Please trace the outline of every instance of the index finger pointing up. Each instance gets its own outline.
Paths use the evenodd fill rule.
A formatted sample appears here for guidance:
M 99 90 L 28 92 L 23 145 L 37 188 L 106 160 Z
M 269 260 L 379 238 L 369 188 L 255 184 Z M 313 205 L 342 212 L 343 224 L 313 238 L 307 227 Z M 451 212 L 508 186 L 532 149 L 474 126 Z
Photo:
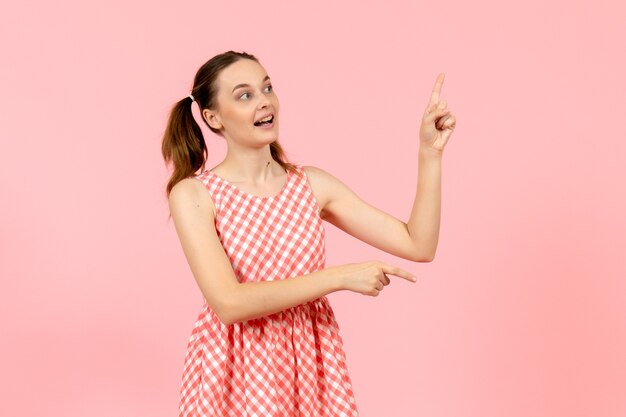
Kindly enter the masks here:
M 440 73 L 438 76 L 433 89 L 432 91 L 431 98 L 430 100 L 431 104 L 435 104 L 439 102 L 442 85 L 445 77 L 445 73 Z

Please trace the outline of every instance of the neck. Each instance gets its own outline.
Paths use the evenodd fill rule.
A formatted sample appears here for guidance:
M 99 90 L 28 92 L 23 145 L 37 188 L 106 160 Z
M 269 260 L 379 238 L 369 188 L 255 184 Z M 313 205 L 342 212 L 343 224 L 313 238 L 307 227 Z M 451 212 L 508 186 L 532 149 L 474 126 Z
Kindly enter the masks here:
M 259 183 L 263 183 L 273 178 L 282 176 L 285 171 L 271 156 L 269 144 L 261 149 L 249 149 L 239 152 L 232 152 L 230 149 L 225 158 L 220 165 L 224 171 L 228 171 L 232 179 L 236 181 Z

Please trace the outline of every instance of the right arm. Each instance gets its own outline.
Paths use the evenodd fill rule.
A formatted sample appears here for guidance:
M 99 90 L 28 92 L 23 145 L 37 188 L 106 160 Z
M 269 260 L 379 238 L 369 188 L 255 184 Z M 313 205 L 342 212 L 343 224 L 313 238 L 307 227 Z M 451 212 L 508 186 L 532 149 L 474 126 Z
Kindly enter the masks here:
M 342 290 L 343 270 L 337 267 L 328 268 L 303 275 L 275 281 L 240 283 L 233 270 L 229 259 L 220 241 L 215 228 L 215 207 L 211 198 L 204 185 L 196 179 L 189 178 L 180 181 L 172 188 L 169 198 L 169 207 L 182 248 L 197 283 L 207 303 L 223 323 L 227 325 L 268 315 L 314 300 L 332 292 Z
M 231 319 L 230 323 L 243 321 L 261 317 L 271 314 L 314 300 L 332 292 L 341 290 L 341 273 L 339 269 L 331 267 L 303 275 L 274 281 L 250 282 L 241 284 L 236 297 L 234 297 L 235 303 L 230 307 Z

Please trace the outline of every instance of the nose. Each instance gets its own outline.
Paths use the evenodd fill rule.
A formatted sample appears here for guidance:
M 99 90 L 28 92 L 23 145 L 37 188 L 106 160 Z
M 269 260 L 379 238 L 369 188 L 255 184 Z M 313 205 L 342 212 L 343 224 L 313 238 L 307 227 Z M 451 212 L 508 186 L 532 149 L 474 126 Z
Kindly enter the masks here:
M 270 99 L 266 96 L 265 95 L 261 95 L 261 99 L 259 101 L 259 106 L 258 104 L 259 109 L 262 109 L 268 107 L 271 103 Z

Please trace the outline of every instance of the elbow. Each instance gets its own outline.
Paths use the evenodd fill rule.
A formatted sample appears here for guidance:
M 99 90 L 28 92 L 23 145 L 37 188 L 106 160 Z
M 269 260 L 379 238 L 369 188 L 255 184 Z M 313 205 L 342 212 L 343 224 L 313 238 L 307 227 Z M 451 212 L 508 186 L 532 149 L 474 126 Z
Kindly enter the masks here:
M 223 324 L 227 326 L 233 323 L 233 321 L 230 315 L 228 314 L 229 310 L 223 305 L 218 306 L 214 307 L 213 306 L 209 306 L 210 309 L 214 314 Z
M 436 253 L 436 248 L 426 249 L 432 245 L 424 244 L 413 241 L 409 247 L 410 249 L 409 256 L 406 258 L 414 262 L 425 263 L 429 263 L 433 261 Z
M 417 258 L 413 259 L 414 262 L 423 263 L 430 263 L 435 258 L 430 257 L 428 258 L 422 257 Z
M 422 261 L 424 263 L 429 263 L 433 261 L 435 257 L 435 252 L 431 252 L 433 253 L 426 254 L 428 255 L 424 257 Z
M 217 316 L 224 325 L 228 326 L 241 321 L 239 317 L 237 317 L 235 313 L 239 311 L 235 298 L 235 289 L 231 293 L 231 297 L 227 297 L 227 299 L 221 305 L 219 309 L 219 315 L 216 311 Z
M 226 326 L 228 326 L 232 324 L 232 320 L 229 317 L 225 316 L 223 312 L 220 314 L 216 314 L 221 322 Z
M 224 325 L 228 326 L 236 322 L 235 318 L 231 315 L 233 310 L 230 306 L 224 305 L 222 305 L 220 309 L 215 311 L 216 315 L 219 319 Z
M 422 263 L 429 263 L 433 261 L 434 260 L 435 254 L 434 253 L 430 254 L 421 254 L 421 253 L 411 259 L 412 261 Z
M 216 314 L 219 319 L 224 325 L 228 326 L 236 322 L 236 321 L 229 313 L 228 315 L 229 310 L 222 309 L 218 315 L 217 311 Z
M 227 326 L 237 323 L 246 321 L 247 320 L 242 317 L 230 315 L 229 315 L 224 316 L 224 315 L 219 319 Z
M 225 299 L 208 298 L 205 296 L 205 300 L 210 300 L 211 302 L 207 301 L 210 309 L 214 314 L 223 324 L 227 326 L 232 324 L 236 321 L 231 312 L 236 311 L 233 307 L 233 303 Z

